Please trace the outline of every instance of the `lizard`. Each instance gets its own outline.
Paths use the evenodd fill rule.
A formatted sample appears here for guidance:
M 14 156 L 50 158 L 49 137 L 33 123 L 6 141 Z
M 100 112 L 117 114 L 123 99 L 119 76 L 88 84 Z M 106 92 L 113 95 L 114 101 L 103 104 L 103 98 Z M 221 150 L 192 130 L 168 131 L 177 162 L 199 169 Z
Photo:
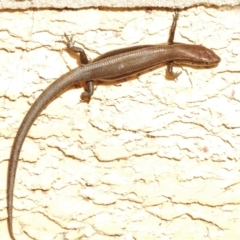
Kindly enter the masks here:
M 167 66 L 167 74 L 174 79 L 178 77 L 181 72 L 173 72 L 173 64 L 183 64 L 206 67 L 216 66 L 222 59 L 210 49 L 200 45 L 194 45 L 182 43 L 177 43 L 173 42 L 176 27 L 179 13 L 175 12 L 167 44 L 145 45 L 135 46 L 114 50 L 106 53 L 89 62 L 84 50 L 81 48 L 75 47 L 73 41 L 65 35 L 67 39 L 67 47 L 75 52 L 79 53 L 81 65 L 65 74 L 59 78 L 47 87 L 34 102 L 25 116 L 18 130 L 13 143 L 10 156 L 8 169 L 7 192 L 8 227 L 11 238 L 14 239 L 12 218 L 13 204 L 13 196 L 16 172 L 20 153 L 23 143 L 33 123 L 43 110 L 55 99 L 65 92 L 81 82 L 86 82 L 86 88 L 81 97 L 82 99 L 92 97 L 94 90 L 94 80 L 109 81 L 113 81 L 133 76 L 161 66 L 165 63 Z

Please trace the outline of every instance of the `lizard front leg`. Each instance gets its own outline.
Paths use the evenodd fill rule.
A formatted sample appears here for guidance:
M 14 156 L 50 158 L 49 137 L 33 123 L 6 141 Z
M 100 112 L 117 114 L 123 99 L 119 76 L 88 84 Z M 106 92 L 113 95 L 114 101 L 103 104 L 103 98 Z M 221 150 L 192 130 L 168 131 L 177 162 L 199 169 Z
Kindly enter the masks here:
M 173 20 L 172 25 L 170 29 L 168 43 L 168 45 L 173 45 L 174 43 L 174 37 L 177 24 L 177 21 L 179 16 L 179 12 L 177 11 L 175 11 L 175 13 L 173 17 Z M 175 79 L 182 73 L 180 72 L 174 72 L 173 70 L 173 66 L 174 62 L 170 61 L 172 62 L 167 62 L 167 64 L 166 77 L 170 79 Z

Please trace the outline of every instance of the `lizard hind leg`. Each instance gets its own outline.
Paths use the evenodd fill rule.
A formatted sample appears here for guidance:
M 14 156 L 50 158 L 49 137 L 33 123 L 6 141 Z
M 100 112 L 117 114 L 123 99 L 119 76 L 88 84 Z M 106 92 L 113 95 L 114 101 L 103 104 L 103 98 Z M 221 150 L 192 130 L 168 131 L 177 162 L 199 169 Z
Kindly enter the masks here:
M 75 42 L 72 41 L 73 37 L 73 35 L 70 39 L 65 33 L 64 35 L 67 40 L 68 41 L 64 42 L 67 46 L 67 48 L 71 49 L 74 52 L 79 53 L 80 60 L 81 64 L 88 64 L 89 62 L 89 61 L 85 52 L 82 48 L 74 46 Z M 85 90 L 86 91 L 82 92 L 81 97 L 82 100 L 88 99 L 88 101 L 93 94 L 94 92 L 94 84 L 93 80 L 89 80 L 87 81 L 86 82 Z

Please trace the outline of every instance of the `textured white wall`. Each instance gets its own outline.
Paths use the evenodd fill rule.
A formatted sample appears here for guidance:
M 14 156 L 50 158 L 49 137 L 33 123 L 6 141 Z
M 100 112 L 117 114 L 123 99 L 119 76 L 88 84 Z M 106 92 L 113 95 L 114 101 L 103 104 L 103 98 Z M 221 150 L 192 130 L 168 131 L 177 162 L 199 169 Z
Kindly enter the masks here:
M 210 69 L 195 69 L 185 66 L 178 68 L 182 73 L 176 82 L 165 80 L 165 67 L 145 74 L 137 78 L 108 85 L 99 83 L 89 104 L 80 101 L 81 88 L 68 91 L 49 105 L 32 127 L 23 147 L 16 180 L 14 204 L 14 232 L 18 240 L 35 239 L 39 240 L 66 239 L 128 240 L 163 239 L 239 239 L 240 211 L 239 185 L 240 155 L 239 125 L 240 121 L 239 105 L 240 97 L 240 46 L 240 21 L 238 8 L 218 9 L 198 7 L 181 12 L 175 37 L 175 41 L 193 44 L 201 44 L 214 50 L 222 59 L 218 67 Z M 41 92 L 53 81 L 78 65 L 77 55 L 65 50 L 63 34 L 73 35 L 77 46 L 83 46 L 92 59 L 109 50 L 140 44 L 154 44 L 166 42 L 173 13 L 160 10 L 107 10 L 88 9 L 86 10 L 33 10 L 14 12 L 3 11 L 0 16 L 0 52 L 1 81 L 0 94 L 1 107 L 0 122 L 0 217 L 1 239 L 9 240 L 6 222 L 6 176 L 9 154 L 17 129 L 30 106 Z
M 59 8 L 64 9 L 62 8 L 77 9 L 87 7 L 111 7 L 109 8 L 116 7 L 123 8 L 146 7 L 153 7 L 176 8 L 181 8 L 181 9 L 189 7 L 202 5 L 205 6 L 234 6 L 239 5 L 239 0 L 177 0 L 179 1 L 173 0 L 133 0 L 129 1 L 109 0 L 110 1 L 102 0 L 51 0 L 53 1 L 45 0 L 0 0 L 0 9 L 17 9 L 40 8 Z

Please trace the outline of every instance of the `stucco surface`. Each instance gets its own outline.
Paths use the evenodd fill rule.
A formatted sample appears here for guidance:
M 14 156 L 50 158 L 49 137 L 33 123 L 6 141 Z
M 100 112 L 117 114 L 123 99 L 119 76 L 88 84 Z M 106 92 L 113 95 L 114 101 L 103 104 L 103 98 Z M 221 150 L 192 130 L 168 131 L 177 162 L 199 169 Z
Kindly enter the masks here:
M 240 113 L 239 109 L 240 95 L 240 46 L 240 27 L 239 8 L 216 9 L 200 6 L 181 12 L 175 37 L 175 41 L 193 44 L 201 44 L 212 49 L 221 57 L 222 61 L 216 68 L 202 69 L 180 66 L 175 69 L 182 72 L 177 81 L 169 81 L 165 79 L 165 66 L 135 78 L 110 84 L 96 83 L 95 93 L 89 103 L 81 102 L 80 97 L 83 87 L 69 90 L 49 105 L 37 120 L 29 133 L 22 150 L 17 173 L 14 202 L 14 232 L 17 240 L 36 239 L 40 240 L 65 239 L 129 240 L 156 239 L 219 239 L 240 239 L 240 194 L 240 160 Z M 173 15 L 172 11 L 154 10 L 101 10 L 93 9 L 71 10 L 33 10 L 1 12 L 0 51 L 1 82 L 0 93 L 0 219 L 1 239 L 8 240 L 6 201 L 6 180 L 9 155 L 16 132 L 31 104 L 48 85 L 65 73 L 78 66 L 78 56 L 66 50 L 63 34 L 73 35 L 77 46 L 83 46 L 91 60 L 109 50 L 140 44 L 154 44 L 166 42 Z
M 203 6 L 219 7 L 220 6 L 236 6 L 240 4 L 240 0 L 177 0 L 179 1 L 173 0 L 133 0 L 129 1 L 109 0 L 110 1 L 102 0 L 59 0 L 55 1 L 43 0 L 0 0 L 0 9 L 24 9 L 35 8 L 39 9 L 44 8 L 57 8 L 64 9 L 62 8 L 76 9 L 92 7 L 99 8 L 97 7 L 104 8 L 137 8 L 145 7 L 154 8 L 158 7 L 167 8 L 178 8 L 182 9 L 184 8 L 202 5 Z

